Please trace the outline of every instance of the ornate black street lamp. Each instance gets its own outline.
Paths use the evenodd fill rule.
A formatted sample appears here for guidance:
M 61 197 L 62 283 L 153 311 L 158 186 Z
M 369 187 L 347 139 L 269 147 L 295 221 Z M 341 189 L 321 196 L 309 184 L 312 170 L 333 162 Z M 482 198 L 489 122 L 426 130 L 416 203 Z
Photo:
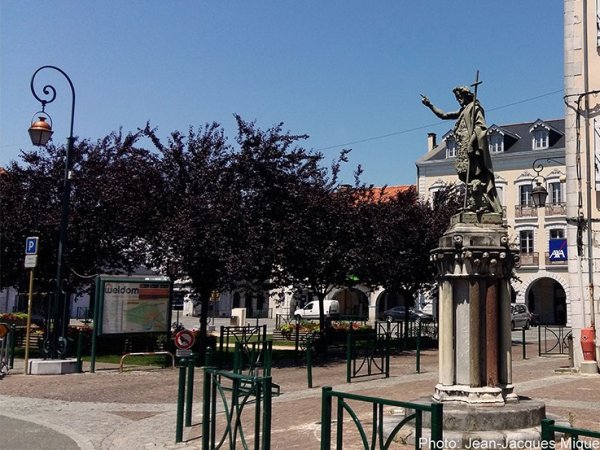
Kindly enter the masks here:
M 552 162 L 559 163 L 564 163 L 564 157 L 556 157 L 559 159 L 553 158 L 539 158 L 533 161 L 532 168 L 536 173 L 533 181 L 535 184 L 532 189 L 531 195 L 534 206 L 539 207 L 544 207 L 546 204 L 546 200 L 548 195 L 548 191 L 544 185 L 546 180 L 546 178 L 539 173 L 544 169 L 544 165 L 539 161 L 546 160 L 546 163 Z M 562 158 L 562 161 L 557 160 Z
M 54 87 L 48 84 L 43 87 L 43 99 L 36 92 L 34 84 L 36 74 L 45 69 L 55 70 L 63 75 L 69 84 L 72 96 L 70 128 L 65 157 L 65 168 L 62 197 L 61 214 L 57 259 L 55 295 L 50 304 L 46 324 L 44 343 L 44 349 L 46 356 L 52 359 L 63 358 L 67 350 L 67 329 L 70 317 L 69 310 L 69 299 L 63 284 L 63 273 L 64 257 L 67 244 L 70 195 L 70 185 L 71 157 L 74 142 L 73 129 L 75 106 L 75 91 L 71 80 L 65 72 L 56 66 L 46 65 L 37 69 L 34 73 L 31 80 L 31 91 L 33 95 L 42 105 L 41 115 L 38 121 L 32 122 L 29 132 L 33 145 L 38 146 L 45 146 L 52 134 L 52 121 L 48 122 L 45 119 L 50 117 L 45 112 L 45 106 L 56 99 L 56 91 Z

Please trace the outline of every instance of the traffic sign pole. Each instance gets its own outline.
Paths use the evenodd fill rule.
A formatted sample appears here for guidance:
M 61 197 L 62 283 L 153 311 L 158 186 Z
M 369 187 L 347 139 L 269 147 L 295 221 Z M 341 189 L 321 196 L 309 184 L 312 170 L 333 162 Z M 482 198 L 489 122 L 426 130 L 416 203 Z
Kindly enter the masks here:
M 29 376 L 29 363 L 28 365 L 29 353 L 30 332 L 31 326 L 32 302 L 33 283 L 34 277 L 34 268 L 31 268 L 30 271 L 29 287 L 28 300 L 27 326 L 26 332 L 25 353 L 24 359 L 25 367 L 25 374 Z

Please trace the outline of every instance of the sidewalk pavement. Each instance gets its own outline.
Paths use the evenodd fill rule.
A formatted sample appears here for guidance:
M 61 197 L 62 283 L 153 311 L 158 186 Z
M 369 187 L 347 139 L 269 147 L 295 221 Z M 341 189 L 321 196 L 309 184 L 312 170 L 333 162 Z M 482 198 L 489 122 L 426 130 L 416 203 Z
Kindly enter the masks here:
M 95 374 L 88 373 L 53 376 L 24 376 L 21 361 L 14 361 L 20 364 L 0 382 L 0 447 L 15 450 L 44 448 L 49 449 L 197 449 L 201 447 L 200 438 L 202 371 L 196 370 L 194 389 L 193 426 L 184 430 L 184 443 L 175 443 L 177 381 L 178 370 L 134 367 L 128 366 L 122 374 L 114 365 L 100 365 Z M 344 362 L 319 365 L 313 368 L 313 389 L 307 389 L 306 369 L 295 367 L 272 368 L 273 381 L 281 386 L 282 395 L 273 398 L 271 449 L 318 450 L 320 437 L 321 388 L 327 385 L 336 390 L 406 401 L 432 394 L 437 380 L 437 351 L 422 351 L 421 373 L 415 373 L 415 357 L 413 352 L 391 358 L 391 378 L 363 379 L 345 383 L 346 369 Z M 538 357 L 533 346 L 528 352 L 530 359 L 522 360 L 520 346 L 513 346 L 513 378 L 516 393 L 545 402 L 548 413 L 568 418 L 578 427 L 600 431 L 600 375 L 582 375 L 559 370 L 567 364 L 566 357 Z

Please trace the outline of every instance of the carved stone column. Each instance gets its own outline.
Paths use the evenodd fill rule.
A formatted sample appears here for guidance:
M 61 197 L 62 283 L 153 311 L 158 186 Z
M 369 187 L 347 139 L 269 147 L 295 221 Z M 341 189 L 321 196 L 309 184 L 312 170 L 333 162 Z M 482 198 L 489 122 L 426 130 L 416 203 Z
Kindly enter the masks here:
M 432 258 L 437 264 L 440 278 L 439 313 L 439 382 L 435 390 L 434 398 L 439 401 L 460 402 L 470 404 L 502 404 L 517 400 L 512 384 L 512 366 L 510 332 L 510 278 L 514 265 L 518 259 L 518 253 L 509 247 L 507 231 L 503 225 L 501 215 L 491 213 L 478 216 L 474 213 L 464 212 L 453 217 L 450 227 L 440 240 L 440 246 L 432 252 Z

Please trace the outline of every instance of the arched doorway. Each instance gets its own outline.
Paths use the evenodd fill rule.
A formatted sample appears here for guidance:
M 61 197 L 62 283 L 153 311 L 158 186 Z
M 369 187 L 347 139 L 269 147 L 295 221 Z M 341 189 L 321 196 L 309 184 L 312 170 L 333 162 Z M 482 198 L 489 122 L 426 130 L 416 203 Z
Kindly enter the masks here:
M 364 320 L 368 320 L 369 308 L 369 304 L 367 295 L 359 289 L 353 288 L 340 290 L 331 297 L 340 303 L 340 316 L 349 316 L 353 318 L 359 318 Z
M 394 307 L 403 305 L 407 308 L 414 306 L 412 303 L 407 302 L 407 298 L 404 294 L 396 292 L 390 292 L 386 290 L 379 295 L 377 299 L 377 319 L 383 319 L 383 312 Z
M 560 283 L 552 278 L 544 277 L 536 280 L 530 285 L 526 296 L 526 302 L 530 312 L 537 314 L 541 324 L 566 326 L 567 317 L 566 298 L 566 294 L 564 289 Z

